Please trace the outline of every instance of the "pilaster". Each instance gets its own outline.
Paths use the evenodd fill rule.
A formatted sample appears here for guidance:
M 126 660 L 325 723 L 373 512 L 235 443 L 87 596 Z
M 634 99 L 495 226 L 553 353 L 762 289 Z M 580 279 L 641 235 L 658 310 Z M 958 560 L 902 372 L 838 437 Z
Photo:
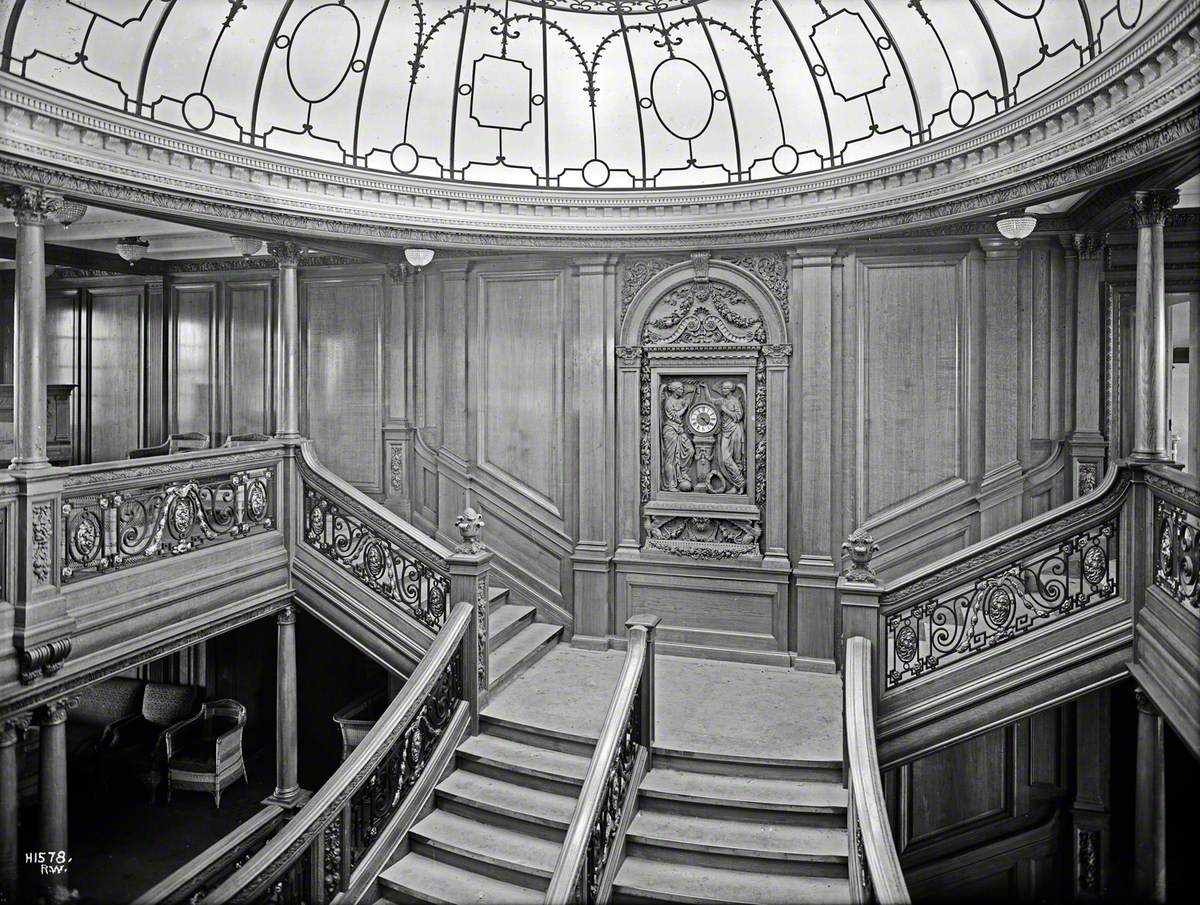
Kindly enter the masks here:
M 1070 462 L 1071 496 L 1076 497 L 1085 495 L 1096 488 L 1106 468 L 1108 444 L 1101 431 L 1104 354 L 1102 350 L 1104 335 L 1101 291 L 1104 269 L 1105 236 L 1076 233 L 1071 240 L 1077 256 L 1077 266 L 1070 345 L 1072 352 L 1067 381 L 1071 391 L 1067 394 L 1072 403 L 1067 412 L 1067 442 Z
M 403 264 L 388 265 L 386 284 L 386 337 L 384 355 L 387 408 L 383 430 L 385 469 L 384 503 L 408 521 L 412 516 L 412 503 L 410 486 L 412 448 L 412 384 L 413 332 L 410 328 L 409 301 L 413 286 L 412 269 Z
M 1134 869 L 1134 893 L 1139 902 L 1166 902 L 1166 809 L 1164 755 L 1164 720 L 1146 692 L 1139 688 L 1134 691 L 1138 714 L 1135 788 Z

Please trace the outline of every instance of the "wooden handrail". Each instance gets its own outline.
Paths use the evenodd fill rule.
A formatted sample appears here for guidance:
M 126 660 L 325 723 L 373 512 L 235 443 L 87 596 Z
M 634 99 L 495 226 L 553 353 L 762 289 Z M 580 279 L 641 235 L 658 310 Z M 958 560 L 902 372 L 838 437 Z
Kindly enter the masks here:
M 631 744 L 641 747 L 642 767 L 652 745 L 654 704 L 653 699 L 654 632 L 660 618 L 656 616 L 643 616 L 630 619 L 627 652 L 608 711 L 544 899 L 545 905 L 566 905 L 573 902 L 593 902 L 594 898 L 589 891 L 589 874 L 603 875 L 606 865 L 587 865 L 593 833 L 607 829 L 615 836 L 622 835 L 624 826 L 597 827 L 603 810 L 626 812 L 626 800 L 638 790 L 636 757 L 622 767 L 618 759 Z M 622 800 L 619 807 L 604 809 L 607 796 L 620 792 Z M 612 844 L 615 839 L 605 849 L 611 854 L 618 846 Z M 613 789 L 614 778 L 621 785 Z
M 475 607 L 466 601 L 456 604 L 431 646 L 403 688 L 360 744 L 309 801 L 273 839 L 235 874 L 215 889 L 205 901 L 207 905 L 254 901 L 312 846 L 322 846 L 324 832 L 348 804 L 355 792 L 370 779 L 374 771 L 412 721 L 420 714 L 427 697 L 440 680 L 451 659 L 460 648 L 469 649 L 463 638 L 474 639 Z M 476 670 L 472 658 L 464 658 L 462 674 L 468 682 Z
M 847 639 L 844 672 L 844 706 L 847 786 L 849 791 L 848 822 L 851 865 L 851 892 L 853 902 L 876 901 L 886 904 L 905 905 L 911 901 L 901 869 L 884 800 L 876 746 L 871 668 L 871 642 L 862 636 Z

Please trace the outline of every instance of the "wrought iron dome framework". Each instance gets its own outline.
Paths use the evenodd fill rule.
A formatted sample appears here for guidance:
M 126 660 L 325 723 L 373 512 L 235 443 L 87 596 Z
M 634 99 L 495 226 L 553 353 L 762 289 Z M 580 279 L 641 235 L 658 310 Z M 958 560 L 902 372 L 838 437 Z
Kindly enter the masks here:
M 380 173 L 475 183 L 563 189 L 645 189 L 738 184 L 826 170 L 925 144 L 1003 112 L 1070 76 L 1127 36 L 1164 0 L 464 0 L 14 0 L 3 30 L 2 70 L 52 89 L 152 121 L 239 144 Z

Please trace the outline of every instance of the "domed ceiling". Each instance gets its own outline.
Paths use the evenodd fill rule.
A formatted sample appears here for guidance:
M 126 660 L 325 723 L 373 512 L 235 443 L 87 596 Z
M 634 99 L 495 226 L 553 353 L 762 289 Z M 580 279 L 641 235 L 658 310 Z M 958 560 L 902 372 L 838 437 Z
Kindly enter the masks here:
M 1061 81 L 1119 42 L 1162 1 L 1152 0 L 467 0 L 15 0 L 4 34 L 4 69 L 17 76 L 139 117 L 247 146 L 395 175 L 545 188 L 641 189 L 734 184 L 826 170 L 924 144 L 1001 113 Z

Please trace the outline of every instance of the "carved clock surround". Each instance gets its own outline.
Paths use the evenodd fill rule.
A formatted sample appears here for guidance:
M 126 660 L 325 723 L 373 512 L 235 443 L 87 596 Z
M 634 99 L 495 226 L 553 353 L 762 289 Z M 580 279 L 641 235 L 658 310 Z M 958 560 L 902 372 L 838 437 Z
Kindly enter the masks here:
M 732 262 L 711 259 L 707 253 L 696 253 L 689 260 L 664 269 L 645 282 L 624 313 L 618 336 L 618 412 L 637 411 L 636 424 L 629 418 L 621 439 L 624 475 L 637 475 L 636 481 L 620 481 L 621 545 L 629 553 L 644 555 L 786 568 L 787 369 L 791 354 L 783 311 L 773 291 L 754 273 Z

